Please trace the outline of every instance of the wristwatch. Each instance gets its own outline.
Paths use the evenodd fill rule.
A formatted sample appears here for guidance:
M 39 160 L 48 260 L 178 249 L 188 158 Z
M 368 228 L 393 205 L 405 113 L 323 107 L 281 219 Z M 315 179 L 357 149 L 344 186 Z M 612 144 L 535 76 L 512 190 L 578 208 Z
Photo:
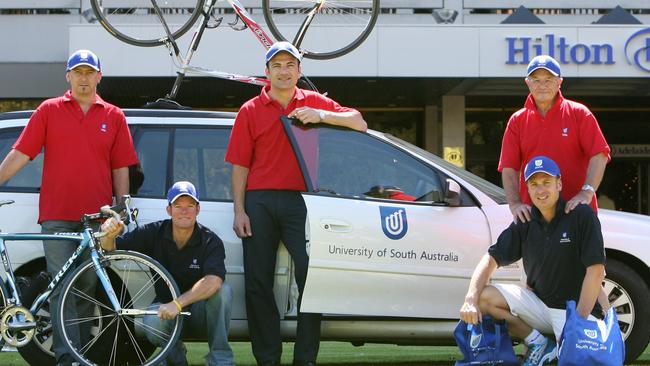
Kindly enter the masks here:
M 323 122 L 325 118 L 326 114 L 327 113 L 323 110 L 319 110 L 318 114 L 319 114 L 320 121 L 318 122 Z
M 584 184 L 581 189 L 581 191 L 592 191 L 590 192 L 595 193 L 595 191 L 594 187 L 589 184 Z

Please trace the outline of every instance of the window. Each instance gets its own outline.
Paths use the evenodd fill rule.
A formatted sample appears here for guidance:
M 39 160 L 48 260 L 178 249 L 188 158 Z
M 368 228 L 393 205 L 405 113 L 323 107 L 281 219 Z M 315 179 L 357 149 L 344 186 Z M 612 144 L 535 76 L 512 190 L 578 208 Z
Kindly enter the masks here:
M 167 162 L 168 158 L 168 150 L 170 133 L 169 129 L 139 128 L 133 128 L 135 146 L 144 176 L 144 181 L 138 192 L 137 196 L 158 198 L 165 197 L 166 193 Z
M 227 146 L 230 134 L 230 129 L 222 128 L 214 128 L 210 129 L 204 128 L 184 129 L 178 128 L 175 133 L 174 142 L 173 169 L 173 181 L 185 180 L 190 181 L 196 186 L 201 200 L 231 200 L 231 165 L 224 161 Z
M 367 134 L 340 129 L 327 128 L 305 129 L 293 127 L 294 134 L 301 151 L 315 191 L 362 198 L 366 197 L 407 201 L 443 201 L 443 189 L 438 176 L 433 169 L 402 151 Z
M 43 154 L 41 151 L 34 160 L 30 162 L 18 172 L 15 176 L 5 183 L 2 187 L 8 190 L 13 190 L 25 192 L 38 192 L 40 188 L 42 176 L 43 164 Z M 0 134 L 0 159 L 4 159 L 11 149 L 13 145 L 18 138 L 22 130 L 21 128 L 3 130 Z

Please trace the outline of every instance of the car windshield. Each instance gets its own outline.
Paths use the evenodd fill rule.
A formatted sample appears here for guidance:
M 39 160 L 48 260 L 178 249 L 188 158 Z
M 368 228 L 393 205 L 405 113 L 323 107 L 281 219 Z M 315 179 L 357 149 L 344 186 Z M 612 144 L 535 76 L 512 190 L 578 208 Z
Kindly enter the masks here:
M 420 155 L 432 161 L 446 169 L 475 187 L 499 204 L 507 204 L 505 193 L 503 189 L 484 179 L 473 174 L 464 169 L 462 169 L 427 151 L 409 143 L 389 134 L 384 134 L 385 137 L 392 141 L 392 142 L 410 152 Z

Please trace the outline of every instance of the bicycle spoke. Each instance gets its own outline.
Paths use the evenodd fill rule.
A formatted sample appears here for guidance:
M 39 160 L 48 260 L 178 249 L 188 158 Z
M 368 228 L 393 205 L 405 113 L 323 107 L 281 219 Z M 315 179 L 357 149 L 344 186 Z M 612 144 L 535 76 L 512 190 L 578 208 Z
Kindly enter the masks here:
M 111 351 L 108 362 L 109 365 L 115 365 L 116 356 L 117 352 L 117 343 L 119 336 L 119 327 L 118 325 L 111 349 Z
M 88 350 L 96 343 L 111 325 L 115 322 L 117 317 L 114 317 L 106 326 L 102 328 L 102 330 L 85 345 L 79 349 L 80 352 L 85 355 Z
M 80 298 L 84 300 L 86 300 L 93 304 L 105 309 L 111 312 L 114 312 L 114 309 L 111 308 L 98 301 L 94 298 L 83 292 L 75 287 L 75 288 L 72 289 L 71 293 L 72 295 L 76 295 Z
M 114 314 L 106 314 L 108 315 L 103 315 L 88 317 L 75 318 L 71 319 L 66 319 L 65 323 L 67 327 L 68 326 L 77 326 L 90 321 L 94 321 L 117 316 Z
M 141 363 L 145 363 L 146 357 L 139 344 L 136 338 L 132 333 L 128 326 L 127 325 L 124 317 L 123 316 L 120 320 L 124 323 L 124 327 L 131 341 L 135 351 Z
M 154 336 L 155 335 L 162 340 L 167 340 L 171 338 L 171 334 L 164 332 L 159 329 L 146 324 L 144 322 L 138 325 L 142 326 L 146 331 L 147 331 L 151 332 Z M 135 322 L 133 319 L 127 318 L 131 321 L 135 324 Z
M 154 276 L 157 278 L 153 279 L 154 275 L 149 274 L 149 281 L 147 281 L 147 285 L 142 287 L 136 294 L 132 296 L 131 301 L 123 307 L 132 307 L 134 303 L 135 303 L 143 296 L 148 293 L 148 291 L 158 283 L 158 281 L 161 277 L 157 274 Z
M 125 273 L 123 280 L 122 278 L 123 284 L 120 293 L 119 303 L 122 304 L 124 303 L 124 299 L 128 291 L 128 285 L 130 278 L 130 266 L 128 266 L 127 271 L 126 275 Z

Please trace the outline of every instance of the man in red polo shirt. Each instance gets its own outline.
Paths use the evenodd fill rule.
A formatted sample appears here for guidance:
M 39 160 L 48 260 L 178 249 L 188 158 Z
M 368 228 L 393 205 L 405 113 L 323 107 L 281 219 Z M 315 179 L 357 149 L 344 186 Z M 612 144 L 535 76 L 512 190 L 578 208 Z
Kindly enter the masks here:
M 267 51 L 265 73 L 271 85 L 263 88 L 260 95 L 246 102 L 239 110 L 231 136 L 225 160 L 233 164 L 232 183 L 235 215 L 233 229 L 243 242 L 247 313 L 250 336 L 254 355 L 259 365 L 279 365 L 282 349 L 280 329 L 280 316 L 273 292 L 277 248 L 281 239 L 294 260 L 296 279 L 300 293 L 299 304 L 301 299 L 306 279 L 309 258 L 306 249 L 305 225 L 306 221 L 306 208 L 301 194 L 306 188 L 298 163 L 280 120 L 281 115 L 297 118 L 304 123 L 326 123 L 365 131 L 367 126 L 360 113 L 354 109 L 342 107 L 336 102 L 318 93 L 297 88 L 297 82 L 301 74 L 301 55 L 295 47 L 287 42 L 277 42 Z M 294 351 L 294 365 L 315 365 L 319 344 L 321 314 L 299 313 L 296 340 Z
M 605 167 L 610 159 L 610 149 L 592 112 L 584 105 L 564 98 L 559 90 L 563 81 L 559 63 L 550 56 L 543 55 L 535 57 L 529 64 L 525 81 L 530 91 L 524 107 L 511 116 L 504 134 L 498 170 L 502 173 L 503 184 L 509 206 L 515 221 L 531 221 L 531 203 L 523 177 L 520 173 L 525 163 L 535 156 L 542 155 L 547 156 L 557 162 L 563 174 L 562 198 L 567 201 L 565 210 L 567 213 L 581 203 L 588 204 L 597 212 L 596 192 L 604 174 Z
M 128 167 L 138 161 L 129 130 L 124 115 L 120 109 L 102 100 L 95 92 L 102 76 L 99 59 L 92 51 L 80 50 L 72 54 L 67 63 L 66 79 L 70 85 L 70 89 L 63 96 L 46 100 L 36 110 L 17 141 L 0 166 L 0 184 L 6 182 L 44 149 L 45 153 L 39 204 L 39 222 L 44 233 L 81 231 L 80 221 L 82 214 L 98 212 L 101 206 L 111 204 L 113 195 L 119 197 L 129 192 Z M 68 241 L 44 241 L 44 247 L 48 271 L 52 276 L 58 272 L 76 248 L 76 243 Z M 53 344 L 57 365 L 71 365 L 73 361 L 58 338 L 58 334 L 53 332 Z M 50 300 L 53 305 L 58 300 L 58 291 L 54 292 Z

